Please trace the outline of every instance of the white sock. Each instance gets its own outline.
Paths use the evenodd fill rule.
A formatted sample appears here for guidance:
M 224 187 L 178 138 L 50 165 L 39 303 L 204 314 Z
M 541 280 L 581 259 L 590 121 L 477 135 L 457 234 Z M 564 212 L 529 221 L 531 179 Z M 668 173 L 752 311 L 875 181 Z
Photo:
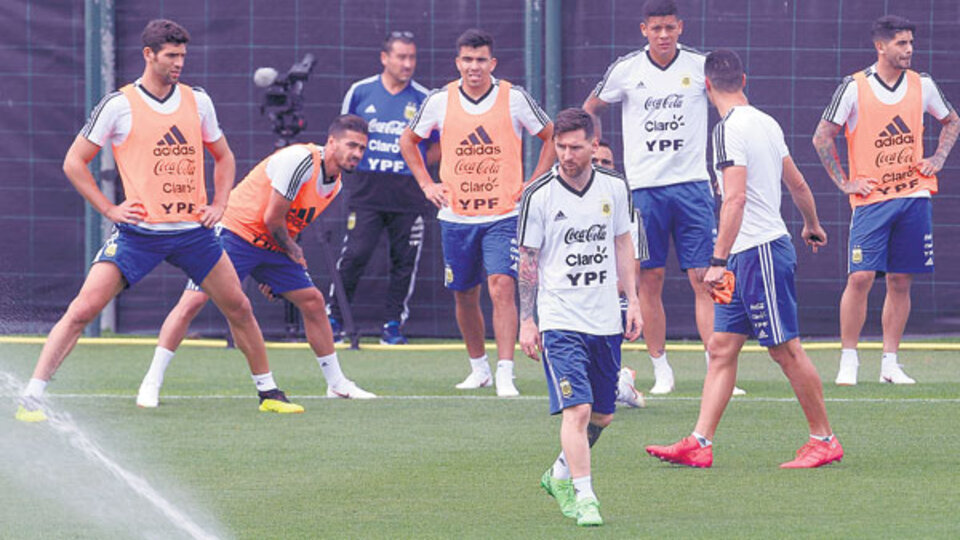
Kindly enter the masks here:
M 41 398 L 48 383 L 49 382 L 34 378 L 31 378 L 22 393 L 22 396 L 27 397 Z
M 696 432 L 692 432 L 692 436 L 696 439 L 702 448 L 704 448 L 712 445 L 712 441 L 706 438 L 702 435 Z
M 563 452 L 561 452 L 552 467 L 552 476 L 557 479 L 564 480 L 570 479 L 571 474 Z
M 898 353 L 892 353 L 884 352 L 882 355 L 882 360 L 881 364 L 883 372 L 884 371 L 895 369 L 898 367 Z
M 507 373 L 509 373 L 512 377 L 514 366 L 514 361 L 509 359 L 500 359 L 497 364 L 497 371 L 499 372 L 502 370 Z
M 176 352 L 163 347 L 157 346 L 154 353 L 153 359 L 143 382 L 154 383 L 157 387 L 162 386 L 165 371 Z
M 277 389 L 277 386 L 274 380 L 271 371 L 263 374 L 252 374 L 252 378 L 258 392 L 262 392 Z
M 597 499 L 593 491 L 592 486 L 591 475 L 578 478 L 573 478 L 572 481 L 576 495 L 576 500 L 579 501 L 588 498 L 592 498 Z
M 336 352 L 326 356 L 319 356 L 316 358 L 326 381 L 329 386 L 336 386 L 345 379 L 345 377 L 341 369 Z
M 835 436 L 831 433 L 830 435 L 824 436 L 820 436 L 812 434 L 809 436 L 813 439 L 824 442 L 831 442 Z
M 859 366 L 858 353 L 856 348 L 851 349 L 843 348 L 841 351 L 841 363 L 852 363 Z
M 470 363 L 474 372 L 485 372 L 489 373 L 490 369 L 488 363 L 488 358 L 485 354 L 478 358 L 470 358 Z
M 656 371 L 658 369 L 670 368 L 669 364 L 667 360 L 667 355 L 665 351 L 658 357 L 650 356 L 651 361 Z

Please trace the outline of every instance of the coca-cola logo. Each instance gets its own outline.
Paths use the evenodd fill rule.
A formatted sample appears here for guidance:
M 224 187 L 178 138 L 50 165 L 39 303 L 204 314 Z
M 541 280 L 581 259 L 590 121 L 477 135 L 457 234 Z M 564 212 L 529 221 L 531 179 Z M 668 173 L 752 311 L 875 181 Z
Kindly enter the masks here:
M 196 168 L 196 160 L 189 158 L 181 158 L 179 159 L 161 159 L 156 161 L 154 167 L 154 174 L 158 176 L 165 175 L 176 175 L 183 176 L 194 175 Z
M 676 109 L 682 108 L 683 104 L 683 96 L 677 93 L 673 93 L 663 97 L 651 97 L 647 98 L 644 104 L 645 110 Z
M 907 164 L 912 164 L 914 161 L 914 146 L 909 146 L 898 150 L 884 151 L 877 152 L 875 156 L 875 166 L 879 168 Z
M 575 243 L 585 243 L 598 241 L 602 241 L 606 239 L 606 224 L 595 224 L 583 229 L 576 229 L 574 228 L 568 229 L 564 235 L 564 242 L 569 245 Z
M 495 175 L 499 173 L 501 164 L 499 158 L 485 158 L 479 161 L 463 159 L 457 161 L 454 166 L 454 170 L 455 174 L 488 175 Z

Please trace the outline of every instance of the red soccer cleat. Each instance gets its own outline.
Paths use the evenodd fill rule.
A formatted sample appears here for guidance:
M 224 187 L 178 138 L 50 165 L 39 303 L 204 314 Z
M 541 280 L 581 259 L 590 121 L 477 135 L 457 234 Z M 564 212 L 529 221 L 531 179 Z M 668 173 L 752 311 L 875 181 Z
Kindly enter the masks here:
M 837 438 L 835 436 L 830 442 L 826 442 L 812 438 L 802 447 L 797 452 L 797 458 L 791 461 L 781 464 L 780 467 L 786 469 L 815 468 L 834 462 L 838 462 L 842 460 L 843 456 L 843 450 Z
M 708 468 L 712 466 L 713 457 L 712 452 L 712 446 L 701 447 L 695 437 L 691 435 L 670 446 L 662 446 L 652 445 L 646 447 L 647 453 L 664 461 L 676 464 L 699 468 Z

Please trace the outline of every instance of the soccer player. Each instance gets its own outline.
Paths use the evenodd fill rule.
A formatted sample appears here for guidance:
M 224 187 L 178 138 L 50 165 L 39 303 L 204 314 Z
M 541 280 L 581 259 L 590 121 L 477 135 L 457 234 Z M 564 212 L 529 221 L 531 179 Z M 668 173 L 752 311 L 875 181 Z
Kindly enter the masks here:
M 179 83 L 189 40 L 188 31 L 171 20 L 158 19 L 149 22 L 142 33 L 144 66 L 142 77 L 103 98 L 65 156 L 63 170 L 77 191 L 96 209 L 115 224 L 114 231 L 95 258 L 81 290 L 49 334 L 31 378 L 23 392 L 16 418 L 25 421 L 45 421 L 42 398 L 46 385 L 76 343 L 82 331 L 118 293 L 140 281 L 164 259 L 180 268 L 211 297 L 226 317 L 237 344 L 246 357 L 257 387 L 262 411 L 301 412 L 303 407 L 290 403 L 271 377 L 262 334 L 232 265 L 211 228 L 221 220 L 235 173 L 235 159 L 219 127 L 212 101 L 202 89 Z M 117 206 L 104 196 L 87 167 L 102 146 L 111 143 L 127 199 Z M 207 205 L 204 177 L 204 147 L 214 158 L 214 200 Z
M 910 291 L 913 275 L 930 273 L 934 271 L 931 195 L 937 191 L 937 174 L 941 169 L 960 132 L 960 118 L 929 75 L 910 70 L 915 26 L 902 17 L 887 14 L 873 23 L 872 38 L 877 54 L 877 62 L 864 70 L 844 78 L 825 111 L 813 137 L 813 144 L 830 177 L 840 190 L 848 195 L 852 209 L 848 254 L 848 280 L 840 302 L 840 320 L 842 349 L 836 385 L 856 386 L 859 364 L 857 346 L 866 316 L 868 294 L 876 277 L 886 275 L 886 294 L 882 312 L 883 344 L 880 383 L 914 384 L 915 380 L 905 373 L 898 361 L 898 349 L 911 308 Z M 937 118 L 942 125 L 936 153 L 924 159 L 923 138 L 923 112 Z M 848 175 L 840 163 L 834 139 L 844 124 L 846 128 L 849 169 Z
M 269 287 L 269 296 L 283 296 L 301 311 L 308 340 L 328 384 L 327 397 L 369 399 L 377 396 L 360 388 L 343 374 L 335 350 L 323 295 L 314 285 L 307 271 L 302 249 L 294 239 L 303 229 L 320 216 L 341 190 L 341 171 L 352 171 L 359 163 L 367 143 L 367 123 L 356 115 L 341 115 L 330 124 L 326 143 L 322 148 L 312 144 L 295 144 L 279 150 L 263 160 L 232 190 L 223 218 L 220 239 L 237 272 L 240 281 L 250 274 L 263 286 Z M 147 408 L 157 407 L 165 370 L 186 333 L 190 323 L 199 313 L 209 299 L 208 295 L 190 281 L 177 304 L 164 321 L 152 363 L 139 388 L 137 405 Z
M 625 179 L 608 169 L 591 166 L 591 157 L 597 146 L 592 117 L 581 109 L 567 109 L 558 113 L 554 126 L 554 142 L 559 164 L 524 190 L 518 232 L 520 255 L 519 282 L 521 312 L 520 343 L 525 354 L 537 361 L 542 350 L 551 414 L 563 414 L 560 434 L 562 453 L 541 478 L 541 486 L 556 499 L 564 516 L 576 518 L 579 526 L 595 526 L 603 523 L 591 482 L 590 449 L 613 418 L 620 366 L 620 347 L 623 337 L 636 340 L 640 331 L 640 311 L 635 288 L 626 286 L 626 330 L 622 326 L 619 311 L 618 279 L 631 284 L 635 279 L 635 248 L 631 233 L 632 202 Z
M 648 446 L 645 451 L 665 461 L 695 467 L 711 467 L 713 459 L 712 440 L 735 383 L 739 352 L 749 336 L 755 336 L 788 378 L 809 424 L 810 438 L 797 453 L 795 460 L 781 464 L 782 468 L 814 468 L 842 459 L 844 453 L 828 422 L 820 377 L 800 344 L 794 278 L 797 261 L 795 250 L 780 212 L 782 179 L 803 219 L 802 239 L 815 250 L 826 244 L 827 237 L 818 220 L 815 203 L 807 183 L 790 156 L 780 127 L 774 118 L 751 106 L 743 92 L 746 79 L 739 57 L 730 49 L 711 52 L 705 60 L 706 92 L 722 119 L 714 128 L 714 160 L 722 196 L 717 240 L 704 281 L 712 286 L 716 302 L 715 329 L 708 345 L 710 361 L 703 387 L 699 417 L 692 435 L 670 446 Z
M 680 267 L 687 275 L 695 296 L 695 313 L 698 332 L 705 345 L 713 332 L 713 309 L 709 291 L 702 279 L 710 257 L 716 229 L 714 196 L 706 166 L 706 150 L 708 105 L 704 84 L 702 53 L 679 44 L 683 23 L 673 0 L 648 0 L 644 5 L 640 30 L 649 43 L 645 48 L 621 57 L 609 67 L 604 77 L 582 107 L 596 117 L 612 103 L 621 103 L 625 172 L 633 192 L 634 205 L 640 210 L 648 242 L 649 258 L 641 263 L 638 272 L 639 299 L 645 323 L 644 338 L 654 369 L 655 382 L 650 394 L 668 394 L 674 389 L 674 375 L 665 351 L 666 323 L 662 298 L 666 259 L 672 237 Z
M 519 395 L 513 381 L 513 361 L 518 325 L 515 286 L 517 263 L 516 230 L 517 206 L 523 183 L 521 134 L 524 129 L 544 141 L 533 178 L 545 173 L 556 159 L 553 145 L 549 143 L 554 128 L 551 121 L 525 90 L 491 76 L 498 62 L 493 55 L 493 38 L 483 30 L 469 29 L 458 38 L 456 64 L 461 78 L 430 94 L 401 137 L 400 143 L 402 154 L 428 200 L 438 207 L 444 256 L 446 287 L 454 291 L 457 321 L 469 355 L 471 372 L 457 389 L 489 387 L 493 383 L 484 345 L 484 320 L 480 305 L 480 288 L 485 273 L 493 310 L 493 326 L 499 360 L 495 378 L 497 395 L 504 398 Z M 440 172 L 441 184 L 434 183 L 427 171 L 421 153 L 416 146 L 435 129 L 439 130 L 441 151 Z
M 337 265 L 347 300 L 352 301 L 360 279 L 376 247 L 382 232 L 386 231 L 389 244 L 390 273 L 385 302 L 385 320 L 381 334 L 381 344 L 391 345 L 408 343 L 401 330 L 409 315 L 408 301 L 414 290 L 417 268 L 423 243 L 424 227 L 422 213 L 427 210 L 422 191 L 401 156 L 398 142 L 400 134 L 426 97 L 428 90 L 412 79 L 417 60 L 417 51 L 412 32 L 394 31 L 385 38 L 380 55 L 383 72 L 353 84 L 344 97 L 341 113 L 358 115 L 367 121 L 370 128 L 370 141 L 364 157 L 348 185 L 348 223 L 341 254 Z M 342 339 L 341 311 L 331 284 L 329 308 L 335 339 Z M 421 144 L 421 150 L 426 150 L 427 142 Z
M 615 170 L 614 154 L 608 141 L 604 140 L 599 140 L 596 152 L 594 152 L 592 159 L 592 164 L 600 166 L 608 169 Z

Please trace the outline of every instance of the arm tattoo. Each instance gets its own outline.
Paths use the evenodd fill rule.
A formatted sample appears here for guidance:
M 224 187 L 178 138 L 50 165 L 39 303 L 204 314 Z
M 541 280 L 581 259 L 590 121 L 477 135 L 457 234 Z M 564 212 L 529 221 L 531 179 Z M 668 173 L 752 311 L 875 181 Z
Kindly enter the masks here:
M 518 285 L 520 301 L 520 320 L 522 321 L 533 317 L 535 308 L 538 288 L 538 270 L 539 250 L 537 249 L 521 246 L 519 250 L 520 254 L 520 259 L 518 271 Z
M 941 165 L 945 162 L 948 155 L 955 143 L 960 133 L 960 117 L 954 109 L 945 119 L 940 133 L 938 146 L 933 158 L 939 159 Z
M 842 168 L 834 139 L 839 132 L 840 127 L 821 119 L 814 135 L 813 142 L 819 158 L 831 179 L 839 189 L 843 190 L 843 186 L 847 181 L 846 175 Z
M 276 242 L 285 252 L 290 253 L 292 246 L 296 245 L 295 241 L 290 236 L 285 224 L 271 230 L 270 232 Z

